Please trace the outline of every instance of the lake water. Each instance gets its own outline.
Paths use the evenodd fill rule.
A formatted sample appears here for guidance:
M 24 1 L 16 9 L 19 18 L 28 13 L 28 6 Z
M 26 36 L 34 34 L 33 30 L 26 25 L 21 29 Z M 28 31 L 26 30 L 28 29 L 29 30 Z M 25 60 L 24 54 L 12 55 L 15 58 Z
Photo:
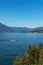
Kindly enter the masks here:
M 36 34 L 30 33 L 0 33 L 0 65 L 13 65 L 13 62 L 16 56 L 18 56 L 20 54 L 24 54 L 26 49 L 29 45 L 33 44 L 37 45 L 42 42 L 43 44 L 43 34 L 41 33 L 38 34 L 34 33 Z

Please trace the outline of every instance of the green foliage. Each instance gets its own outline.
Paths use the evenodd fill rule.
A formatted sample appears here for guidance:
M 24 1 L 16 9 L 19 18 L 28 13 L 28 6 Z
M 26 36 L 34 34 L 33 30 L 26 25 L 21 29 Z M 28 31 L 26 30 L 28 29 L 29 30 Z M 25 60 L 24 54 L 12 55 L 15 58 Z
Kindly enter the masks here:
M 26 50 L 26 52 L 24 56 L 21 55 L 21 56 L 16 57 L 16 59 L 13 64 L 14 65 L 43 65 L 43 44 L 40 43 L 38 47 L 33 45 L 34 46 L 29 46 Z

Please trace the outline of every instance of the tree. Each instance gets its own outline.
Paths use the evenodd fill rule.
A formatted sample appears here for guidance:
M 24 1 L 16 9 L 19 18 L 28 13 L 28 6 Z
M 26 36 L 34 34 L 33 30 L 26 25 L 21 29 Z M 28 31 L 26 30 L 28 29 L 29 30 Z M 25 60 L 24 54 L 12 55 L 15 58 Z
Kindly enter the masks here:
M 17 59 L 14 61 L 14 65 L 43 65 L 43 45 L 41 44 L 40 43 L 38 47 L 33 45 L 28 47 L 26 50 L 26 52 L 24 56 L 21 55 L 15 58 Z

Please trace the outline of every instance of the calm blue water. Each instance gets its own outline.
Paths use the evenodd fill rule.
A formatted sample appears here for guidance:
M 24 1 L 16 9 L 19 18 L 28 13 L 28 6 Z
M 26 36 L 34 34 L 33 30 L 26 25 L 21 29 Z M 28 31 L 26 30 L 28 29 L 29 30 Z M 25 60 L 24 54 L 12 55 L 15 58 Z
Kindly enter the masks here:
M 29 33 L 0 33 L 0 65 L 13 65 L 13 62 L 16 56 L 22 53 L 23 54 L 24 54 L 26 49 L 30 44 L 33 44 L 38 45 L 41 41 L 43 44 L 43 34 L 42 33 L 40 34 L 35 34 L 31 33 L 33 34 Z M 14 40 L 15 40 L 16 38 L 16 41 L 11 41 Z

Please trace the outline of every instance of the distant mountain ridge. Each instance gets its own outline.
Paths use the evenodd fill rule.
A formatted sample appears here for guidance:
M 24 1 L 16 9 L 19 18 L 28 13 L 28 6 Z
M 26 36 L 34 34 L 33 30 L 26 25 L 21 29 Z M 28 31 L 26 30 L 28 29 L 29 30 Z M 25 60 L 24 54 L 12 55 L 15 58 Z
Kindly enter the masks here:
M 11 32 L 13 30 L 11 28 L 1 23 L 0 24 L 0 32 Z
M 29 32 L 33 33 L 37 32 L 38 33 L 43 33 L 43 27 L 30 28 L 22 27 L 9 27 L 1 23 L 0 24 L 0 32 L 8 32 L 21 33 L 31 33 Z

